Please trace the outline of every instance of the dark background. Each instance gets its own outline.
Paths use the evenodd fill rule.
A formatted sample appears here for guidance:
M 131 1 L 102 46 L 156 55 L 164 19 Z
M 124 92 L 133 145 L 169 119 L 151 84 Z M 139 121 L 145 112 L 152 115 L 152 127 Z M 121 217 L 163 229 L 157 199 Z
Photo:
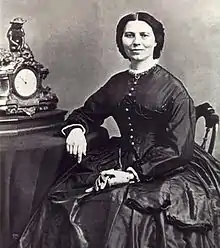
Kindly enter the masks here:
M 59 97 L 59 108 L 70 110 L 81 105 L 88 96 L 103 84 L 113 73 L 126 68 L 128 64 L 118 53 L 115 44 L 115 26 L 122 15 L 139 10 L 147 11 L 163 22 L 166 33 L 166 41 L 164 51 L 160 60 L 161 64 L 184 82 L 197 105 L 208 100 L 220 114 L 220 45 L 220 0 L 183 0 L 179 1 L 167 0 L 113 0 L 109 1 L 93 0 L 15 0 L 1 0 L 0 13 L 1 20 L 0 39 L 1 47 L 7 48 L 8 43 L 5 35 L 8 29 L 10 20 L 20 15 L 28 21 L 24 26 L 26 34 L 26 40 L 35 54 L 35 58 L 50 69 L 50 74 L 44 84 L 52 87 Z M 111 134 L 117 133 L 117 128 L 111 119 L 105 123 L 109 128 Z M 219 134 L 215 151 L 215 155 L 220 159 L 220 139 Z M 197 132 L 197 142 L 202 134 L 204 123 L 200 122 Z

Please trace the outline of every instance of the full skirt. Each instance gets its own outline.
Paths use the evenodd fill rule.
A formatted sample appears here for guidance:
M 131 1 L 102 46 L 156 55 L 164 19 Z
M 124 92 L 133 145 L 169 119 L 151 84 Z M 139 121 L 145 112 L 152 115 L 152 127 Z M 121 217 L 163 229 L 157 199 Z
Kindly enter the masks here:
M 195 144 L 193 159 L 186 167 L 184 171 L 153 181 L 119 185 L 99 192 L 85 193 L 88 187 L 92 186 L 100 171 L 112 168 L 117 168 L 117 155 L 118 149 L 117 145 L 109 145 L 89 152 L 81 164 L 70 168 L 55 184 L 38 210 L 34 215 L 25 230 L 20 240 L 19 248 L 146 248 L 217 248 L 220 243 L 220 195 L 219 191 L 220 179 L 220 163 L 214 158 Z

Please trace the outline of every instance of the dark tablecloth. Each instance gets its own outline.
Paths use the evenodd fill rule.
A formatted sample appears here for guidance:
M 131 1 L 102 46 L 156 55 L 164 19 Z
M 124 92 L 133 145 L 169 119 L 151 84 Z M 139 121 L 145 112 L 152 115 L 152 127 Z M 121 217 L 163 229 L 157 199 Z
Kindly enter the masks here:
M 54 136 L 48 132 L 49 133 L 31 134 L 20 136 L 0 137 L 0 178 L 1 182 L 0 195 L 0 248 L 15 247 L 16 243 L 25 227 L 32 214 L 39 205 L 49 188 L 56 178 L 58 167 L 63 156 L 65 146 L 65 142 L 64 138 Z

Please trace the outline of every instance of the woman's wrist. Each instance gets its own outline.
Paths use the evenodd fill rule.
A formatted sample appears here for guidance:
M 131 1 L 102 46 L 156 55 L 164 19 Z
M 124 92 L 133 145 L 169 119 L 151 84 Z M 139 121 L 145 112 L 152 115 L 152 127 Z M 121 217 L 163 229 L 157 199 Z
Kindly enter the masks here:
M 132 167 L 128 167 L 126 170 L 126 172 L 128 172 L 131 176 L 130 182 L 131 181 L 139 182 L 140 181 L 139 177 L 137 173 Z
M 73 130 L 77 128 L 77 129 L 81 129 L 84 134 L 86 133 L 86 130 L 84 126 L 80 124 L 71 124 L 69 125 L 68 125 L 64 127 L 63 127 L 61 131 L 64 136 L 68 136 L 69 133 Z
M 133 181 L 135 178 L 134 174 L 130 171 L 126 171 L 128 174 L 128 179 L 129 181 Z

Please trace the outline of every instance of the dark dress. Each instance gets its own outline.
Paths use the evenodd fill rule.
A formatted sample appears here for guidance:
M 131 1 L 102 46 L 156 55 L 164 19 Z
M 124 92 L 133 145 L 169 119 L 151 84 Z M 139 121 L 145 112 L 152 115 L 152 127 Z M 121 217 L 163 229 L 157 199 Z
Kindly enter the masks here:
M 115 75 L 102 87 L 85 102 L 84 106 L 72 112 L 64 125 L 75 124 L 82 124 L 88 133 L 95 130 L 102 124 L 105 118 L 112 116 L 116 121 L 121 133 L 121 138 L 113 138 L 98 147 L 89 151 L 81 164 L 73 166 L 66 174 L 59 179 L 26 229 L 20 241 L 20 247 L 63 248 L 73 248 L 78 247 L 99 248 L 172 248 L 176 247 L 193 248 L 204 248 L 217 247 L 220 242 L 219 207 L 219 162 L 194 143 L 195 121 L 195 109 L 191 98 L 181 82 L 159 65 L 157 65 L 145 73 L 134 75 L 125 70 Z M 120 185 L 106 189 L 100 192 L 85 193 L 85 189 L 92 185 L 100 171 L 111 168 L 126 170 L 128 167 L 132 167 L 138 174 L 140 182 Z M 66 134 L 71 130 L 71 126 L 65 130 Z

